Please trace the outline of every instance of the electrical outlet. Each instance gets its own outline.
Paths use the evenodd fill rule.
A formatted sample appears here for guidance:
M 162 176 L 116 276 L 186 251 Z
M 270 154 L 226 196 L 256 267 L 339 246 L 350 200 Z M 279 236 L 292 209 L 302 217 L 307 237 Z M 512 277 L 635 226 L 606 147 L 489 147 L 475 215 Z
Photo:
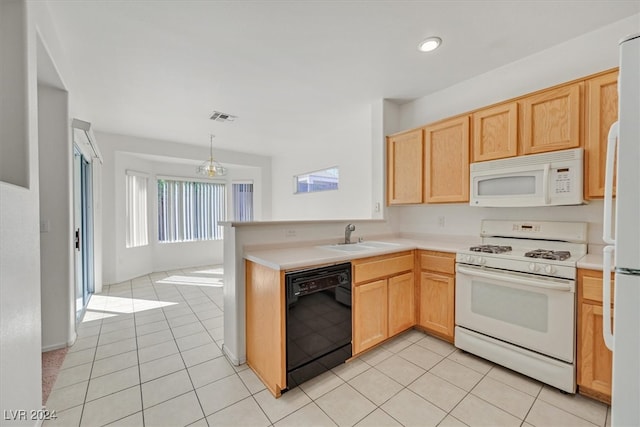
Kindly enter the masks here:
M 285 232 L 285 238 L 295 238 L 297 235 L 296 230 L 294 229 L 287 229 Z
M 445 227 L 445 217 L 443 216 L 438 216 L 438 227 L 442 228 Z
M 381 207 L 380 202 L 376 202 L 374 208 L 374 212 L 380 212 Z

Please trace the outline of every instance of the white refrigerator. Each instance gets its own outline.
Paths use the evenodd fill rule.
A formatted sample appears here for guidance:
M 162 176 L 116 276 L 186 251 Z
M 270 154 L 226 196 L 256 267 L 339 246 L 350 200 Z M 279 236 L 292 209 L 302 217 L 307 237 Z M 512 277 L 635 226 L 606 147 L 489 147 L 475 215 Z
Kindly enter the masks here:
M 625 38 L 620 43 L 620 71 L 618 84 L 619 102 L 619 121 L 613 125 L 609 133 L 605 190 L 604 227 L 604 241 L 610 245 L 604 248 L 603 274 L 604 278 L 603 295 L 603 324 L 605 344 L 613 351 L 612 426 L 640 426 L 640 33 Z M 610 314 L 610 275 L 612 267 L 615 275 L 613 335 Z M 615 202 L 612 197 L 613 170 L 617 162 L 617 181 Z M 614 232 L 611 231 L 613 217 L 615 215 Z

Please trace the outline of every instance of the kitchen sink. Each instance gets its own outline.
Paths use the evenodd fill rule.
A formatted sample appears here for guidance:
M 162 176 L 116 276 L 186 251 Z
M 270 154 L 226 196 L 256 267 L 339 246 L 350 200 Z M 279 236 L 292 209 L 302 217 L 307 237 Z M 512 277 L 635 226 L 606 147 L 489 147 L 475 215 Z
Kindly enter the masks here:
M 377 249 L 394 247 L 399 245 L 395 243 L 382 242 L 378 241 L 366 241 L 362 242 L 347 244 L 342 244 L 324 245 L 319 247 L 328 249 L 341 251 L 348 252 L 358 252 Z
M 324 248 L 333 250 L 337 250 L 347 252 L 357 252 L 369 250 L 373 249 L 373 247 L 366 247 L 359 243 L 352 244 L 338 244 L 318 246 L 321 248 Z
M 399 246 L 399 244 L 395 243 L 376 241 L 365 241 L 357 244 L 376 248 L 385 248 L 390 247 Z

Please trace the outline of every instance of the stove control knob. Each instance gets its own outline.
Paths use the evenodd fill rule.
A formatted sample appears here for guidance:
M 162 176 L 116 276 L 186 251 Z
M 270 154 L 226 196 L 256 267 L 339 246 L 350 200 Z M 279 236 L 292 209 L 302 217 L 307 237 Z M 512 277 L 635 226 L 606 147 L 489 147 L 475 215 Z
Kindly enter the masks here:
M 486 259 L 482 257 L 480 257 L 478 258 L 478 262 L 481 266 L 482 265 L 486 264 Z
M 474 263 L 475 261 L 475 257 L 470 255 L 467 255 L 466 258 L 466 262 L 470 263 Z
M 544 269 L 546 273 L 551 274 L 555 272 L 555 268 L 551 265 L 546 265 Z
M 530 263 L 529 266 L 529 270 L 533 272 L 535 272 L 539 270 L 539 266 L 538 265 L 534 263 Z

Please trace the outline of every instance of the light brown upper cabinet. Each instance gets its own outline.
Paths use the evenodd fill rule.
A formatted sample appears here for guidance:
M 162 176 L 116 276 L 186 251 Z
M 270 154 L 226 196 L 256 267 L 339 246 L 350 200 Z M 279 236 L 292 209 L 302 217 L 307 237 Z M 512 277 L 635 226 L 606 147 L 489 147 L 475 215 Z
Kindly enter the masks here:
M 425 150 L 424 155 L 425 177 L 424 200 L 429 203 L 469 202 L 469 114 L 436 123 L 436 124 L 424 127 L 425 139 Z
M 484 109 L 473 113 L 473 162 L 477 162 L 517 156 L 518 140 L 518 106 L 517 102 L 510 102 L 504 104 Z
M 585 118 L 586 122 L 585 127 L 585 198 L 595 198 L 604 196 L 604 182 L 608 132 L 610 127 L 618 118 L 618 94 L 617 90 L 618 70 L 586 80 L 585 85 L 586 93 Z
M 402 204 L 423 203 L 423 136 L 422 129 L 418 129 L 400 134 L 387 137 L 387 205 Z
M 581 94 L 583 86 L 582 81 L 537 93 L 524 98 L 520 101 L 522 106 L 522 127 L 523 131 L 522 154 L 534 154 L 565 149 L 576 148 L 580 146 L 581 122 Z

